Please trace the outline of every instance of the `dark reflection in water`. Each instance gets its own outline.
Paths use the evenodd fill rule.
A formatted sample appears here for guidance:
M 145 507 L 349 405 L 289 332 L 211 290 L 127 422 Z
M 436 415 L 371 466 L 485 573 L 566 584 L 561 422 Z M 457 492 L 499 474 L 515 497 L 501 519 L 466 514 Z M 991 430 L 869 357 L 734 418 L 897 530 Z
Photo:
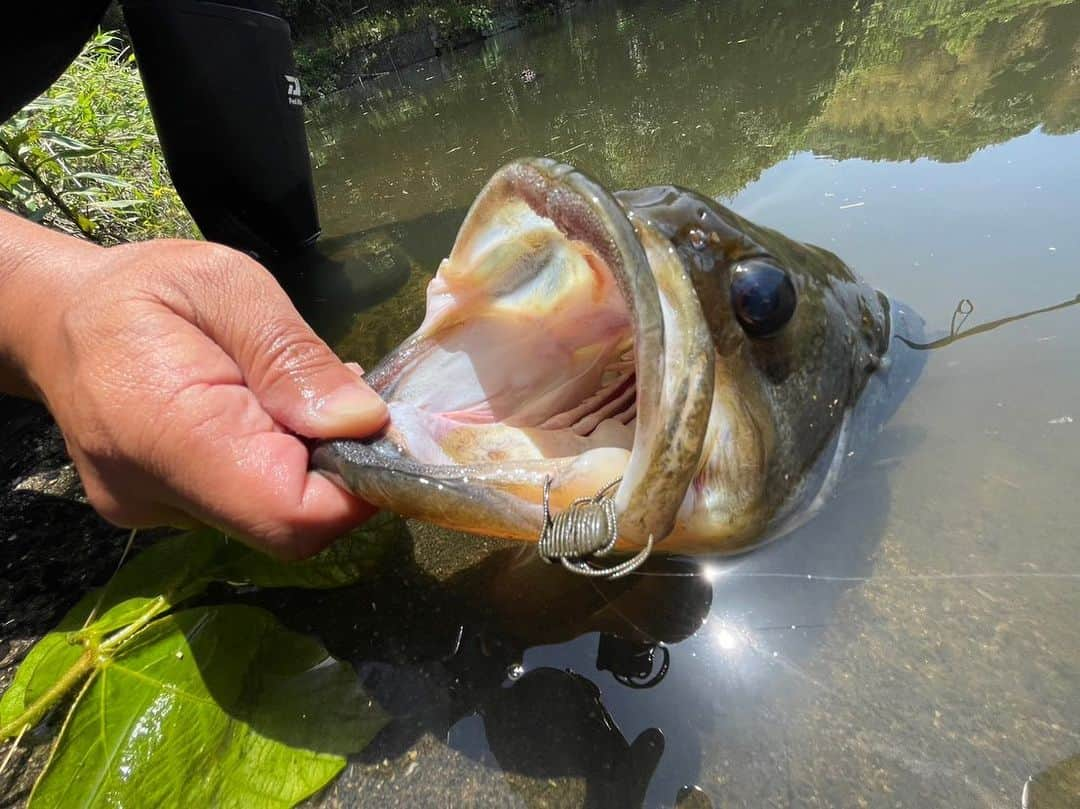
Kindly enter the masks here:
M 462 569 L 448 576 L 442 536 L 418 536 L 401 546 L 393 575 L 351 589 L 321 594 L 259 595 L 295 625 L 319 634 L 335 654 L 355 660 L 371 692 L 396 718 L 364 758 L 371 761 L 404 756 L 425 733 L 445 740 L 474 758 L 522 776 L 540 779 L 580 779 L 588 807 L 640 805 L 666 744 L 660 727 L 647 727 L 627 739 L 616 715 L 626 706 L 611 701 L 585 670 L 531 664 L 528 650 L 584 640 L 591 647 L 589 670 L 607 670 L 618 680 L 652 675 L 651 657 L 667 657 L 668 645 L 684 641 L 703 626 L 711 601 L 712 587 L 696 566 L 671 560 L 655 564 L 652 575 L 600 583 L 570 576 L 540 561 L 532 549 L 505 547 L 494 550 L 465 545 L 451 562 Z M 664 677 L 660 674 L 644 684 L 657 685 Z
M 1031 794 L 1061 795 L 1080 747 L 1080 549 L 1072 538 L 1080 515 L 1074 484 L 1080 478 L 1078 320 L 1070 304 L 1080 287 L 1080 237 L 1073 221 L 1080 199 L 1080 45 L 1080 4 L 1050 2 L 603 2 L 391 76 L 368 95 L 342 94 L 317 111 L 312 124 L 327 239 L 292 291 L 306 314 L 343 355 L 369 366 L 412 331 L 424 315 L 424 289 L 478 188 L 499 165 L 522 154 L 548 154 L 585 168 L 613 189 L 674 182 L 731 199 L 735 210 L 836 251 L 872 282 L 912 304 L 943 334 L 958 297 L 976 300 L 984 327 L 969 327 L 935 344 L 924 378 L 880 436 L 860 447 L 857 471 L 821 515 L 793 535 L 733 560 L 661 560 L 621 583 L 581 581 L 535 560 L 534 551 L 413 525 L 401 529 L 394 565 L 377 581 L 333 593 L 261 594 L 287 622 L 318 634 L 333 653 L 353 660 L 394 721 L 321 800 L 324 805 L 647 806 L 765 805 L 1016 806 L 1029 776 Z M 527 65 L 539 78 L 521 82 Z

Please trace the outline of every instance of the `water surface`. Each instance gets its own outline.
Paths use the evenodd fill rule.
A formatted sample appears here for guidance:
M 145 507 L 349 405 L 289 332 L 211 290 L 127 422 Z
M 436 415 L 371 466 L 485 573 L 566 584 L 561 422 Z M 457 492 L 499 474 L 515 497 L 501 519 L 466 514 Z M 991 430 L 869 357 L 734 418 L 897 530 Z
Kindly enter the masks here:
M 614 586 L 580 582 L 534 561 L 531 551 L 410 524 L 393 572 L 359 589 L 307 598 L 291 616 L 354 662 L 396 721 L 321 801 L 327 805 L 645 806 L 725 806 L 1019 806 L 1026 781 L 1031 806 L 1052 806 L 1080 766 L 1080 361 L 1079 305 L 1013 322 L 930 351 L 922 378 L 828 510 L 798 533 L 732 562 L 668 562 Z M 948 332 L 959 300 L 975 306 L 960 330 L 1077 298 L 1080 278 L 1080 3 L 931 1 L 872 4 L 846 2 L 597 2 L 436 61 L 401 70 L 314 109 L 311 126 L 327 249 L 353 264 L 346 284 L 308 294 L 310 315 L 342 353 L 370 365 L 420 323 L 425 283 L 451 245 L 465 208 L 493 170 L 515 156 L 550 155 L 575 164 L 614 188 L 673 182 L 717 196 L 744 216 L 837 252 L 867 280 L 922 313 L 931 331 Z

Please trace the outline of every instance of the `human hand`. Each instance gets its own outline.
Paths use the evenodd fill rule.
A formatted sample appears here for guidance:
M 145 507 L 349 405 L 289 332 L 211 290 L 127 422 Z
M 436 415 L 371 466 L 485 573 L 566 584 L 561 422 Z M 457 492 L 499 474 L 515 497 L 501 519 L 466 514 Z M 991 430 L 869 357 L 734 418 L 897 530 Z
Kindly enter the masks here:
M 282 559 L 309 556 L 369 515 L 372 509 L 308 468 L 309 452 L 302 439 L 370 435 L 388 418 L 380 398 L 311 331 L 267 270 L 240 253 L 207 242 L 159 241 L 104 249 L 65 240 L 60 263 L 46 279 L 22 266 L 10 288 L 26 290 L 22 325 L 15 329 L 20 371 L 47 404 L 59 425 L 92 505 L 110 522 L 128 527 L 206 522 Z M 24 284 L 38 276 L 38 288 L 29 291 Z M 56 248 L 47 252 L 56 266 Z

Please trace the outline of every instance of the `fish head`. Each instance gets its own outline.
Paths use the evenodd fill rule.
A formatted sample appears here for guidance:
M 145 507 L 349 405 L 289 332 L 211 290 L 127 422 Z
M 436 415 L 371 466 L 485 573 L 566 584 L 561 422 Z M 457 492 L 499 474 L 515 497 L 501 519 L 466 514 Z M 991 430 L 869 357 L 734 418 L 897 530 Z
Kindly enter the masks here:
M 733 551 L 752 545 L 805 494 L 804 480 L 880 355 L 887 328 L 881 297 L 858 281 L 836 257 L 751 224 L 706 197 L 670 186 L 612 194 L 582 172 L 550 160 L 530 159 L 504 166 L 482 190 L 464 220 L 454 246 L 428 287 L 426 317 L 416 332 L 369 373 L 368 380 L 390 405 L 390 423 L 372 439 L 327 441 L 315 450 L 314 462 L 350 490 L 376 505 L 458 530 L 536 541 L 555 513 L 596 506 L 598 492 L 608 492 L 614 502 L 620 548 L 631 550 L 651 542 L 671 551 Z
M 756 225 L 714 200 L 683 187 L 659 186 L 615 193 L 635 229 L 656 278 L 683 272 L 689 279 L 715 354 L 713 400 L 700 464 L 679 513 L 676 532 L 684 548 L 738 550 L 778 533 L 821 492 L 825 478 L 837 463 L 838 432 L 871 376 L 881 369 L 890 341 L 890 306 L 886 297 L 860 280 L 835 254 L 816 246 L 797 242 L 774 230 Z M 673 298 L 666 306 L 681 305 Z

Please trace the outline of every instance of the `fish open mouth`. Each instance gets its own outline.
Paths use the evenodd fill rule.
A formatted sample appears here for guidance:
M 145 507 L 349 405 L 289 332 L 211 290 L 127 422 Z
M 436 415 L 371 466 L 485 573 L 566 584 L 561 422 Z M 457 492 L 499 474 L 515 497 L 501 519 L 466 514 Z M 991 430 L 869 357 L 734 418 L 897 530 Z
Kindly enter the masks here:
M 546 488 L 555 512 L 612 484 L 620 543 L 628 549 L 661 539 L 672 529 L 686 490 L 699 465 L 712 390 L 712 353 L 694 342 L 708 337 L 695 295 L 677 264 L 653 257 L 671 252 L 647 247 L 652 236 L 646 223 L 633 221 L 606 190 L 583 174 L 553 161 L 536 159 L 509 164 L 492 178 L 469 210 L 453 249 L 428 287 L 427 316 L 417 332 L 370 372 L 367 379 L 389 404 L 391 419 L 383 434 L 366 441 L 331 441 L 315 450 L 315 465 L 338 476 L 350 490 L 381 507 L 474 533 L 536 540 L 545 526 L 543 499 Z

